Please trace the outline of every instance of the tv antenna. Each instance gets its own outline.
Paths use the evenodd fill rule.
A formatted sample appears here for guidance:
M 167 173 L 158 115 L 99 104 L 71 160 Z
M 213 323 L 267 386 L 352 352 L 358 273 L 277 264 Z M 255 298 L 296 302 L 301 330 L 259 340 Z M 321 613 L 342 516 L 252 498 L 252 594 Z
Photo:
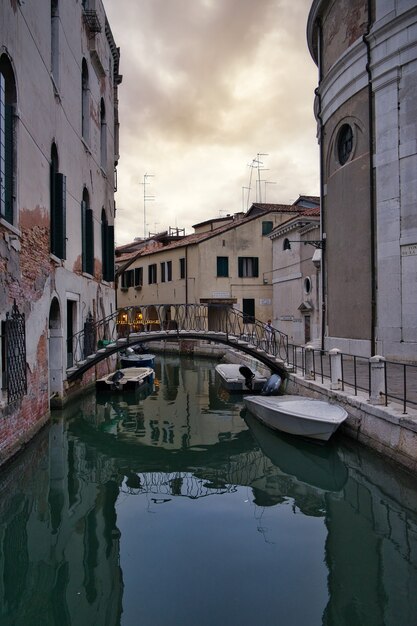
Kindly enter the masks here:
M 147 224 L 146 221 L 146 203 L 150 201 L 154 201 L 156 196 L 147 194 L 146 190 L 146 186 L 150 184 L 148 181 L 149 178 L 154 177 L 154 175 L 146 173 L 145 173 L 143 177 L 143 183 L 141 183 L 143 186 L 143 216 L 144 230 L 143 228 L 144 234 L 144 239 L 146 239 L 146 228 Z
M 267 170 L 263 166 L 263 162 L 260 158 L 269 155 L 266 153 L 260 153 L 258 152 L 256 157 L 252 159 L 252 162 L 247 166 L 251 168 L 250 169 L 249 185 L 244 189 L 248 189 L 247 209 L 249 207 L 250 193 L 252 185 L 252 180 L 253 170 L 257 168 L 257 173 L 255 201 L 258 202 L 258 193 L 259 195 L 259 202 L 262 203 L 262 197 L 261 178 L 261 171 Z

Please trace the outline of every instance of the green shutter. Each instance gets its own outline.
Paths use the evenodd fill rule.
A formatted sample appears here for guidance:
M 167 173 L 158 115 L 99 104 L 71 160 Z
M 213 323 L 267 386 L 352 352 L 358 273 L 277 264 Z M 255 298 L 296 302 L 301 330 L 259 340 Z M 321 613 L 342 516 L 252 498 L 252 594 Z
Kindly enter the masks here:
M 228 257 L 217 257 L 217 277 L 228 277 L 229 273 L 228 262 Z
M 82 271 L 85 272 L 87 271 L 86 252 L 87 247 L 86 240 L 86 202 L 82 200 L 81 205 L 81 240 L 82 248 Z
M 238 275 L 239 277 L 243 277 L 243 257 L 238 257 Z
M 107 280 L 108 270 L 108 258 L 107 247 L 108 243 L 107 238 L 107 221 L 102 220 L 101 225 L 101 244 L 102 266 L 103 280 Z
M 89 274 L 94 275 L 94 229 L 93 210 L 89 208 L 86 211 L 86 272 Z
M 106 225 L 106 242 L 107 240 L 106 249 L 106 273 L 105 280 L 110 282 L 114 281 L 114 225 Z
M 13 106 L 5 104 L 5 111 L 5 160 L 5 212 L 4 217 L 9 223 L 13 223 Z
M 66 259 L 66 177 L 61 173 L 55 173 L 53 188 L 53 203 L 51 219 L 52 239 L 51 252 L 61 259 Z
M 265 236 L 269 234 L 273 229 L 273 222 L 271 221 L 263 221 L 262 224 L 262 235 Z

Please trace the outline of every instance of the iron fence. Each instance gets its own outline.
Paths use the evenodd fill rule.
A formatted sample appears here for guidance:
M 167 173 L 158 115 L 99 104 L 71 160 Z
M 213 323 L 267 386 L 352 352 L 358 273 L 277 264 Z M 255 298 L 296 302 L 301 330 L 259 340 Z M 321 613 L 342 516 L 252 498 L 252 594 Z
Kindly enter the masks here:
M 73 364 L 77 365 L 98 350 L 125 338 L 125 344 L 145 342 L 152 335 L 153 340 L 157 339 L 158 331 L 163 339 L 178 334 L 182 331 L 205 334 L 204 338 L 216 342 L 215 333 L 221 333 L 232 341 L 244 343 L 286 363 L 288 356 L 288 336 L 274 328 L 270 329 L 262 322 L 235 309 L 223 305 L 199 304 L 162 305 L 131 306 L 119 309 L 105 318 L 95 321 L 90 317 L 85 321 L 83 330 L 69 338 L 69 350 L 73 352 Z M 207 336 L 213 335 L 212 339 Z
M 404 363 L 384 360 L 384 389 L 383 393 L 385 406 L 387 406 L 389 400 L 400 403 L 405 414 L 408 406 L 417 407 L 417 364 L 411 363 Z M 359 390 L 371 395 L 371 364 L 369 358 L 340 352 L 341 362 L 341 377 L 340 382 L 342 391 L 351 390 L 357 396 Z M 304 376 L 308 373 L 313 379 L 322 383 L 326 380 L 331 380 L 332 376 L 331 356 L 328 351 L 308 348 L 311 355 L 312 369 L 307 373 L 306 365 L 306 347 L 289 344 L 288 349 L 289 358 L 288 363 L 295 373 L 300 373 Z

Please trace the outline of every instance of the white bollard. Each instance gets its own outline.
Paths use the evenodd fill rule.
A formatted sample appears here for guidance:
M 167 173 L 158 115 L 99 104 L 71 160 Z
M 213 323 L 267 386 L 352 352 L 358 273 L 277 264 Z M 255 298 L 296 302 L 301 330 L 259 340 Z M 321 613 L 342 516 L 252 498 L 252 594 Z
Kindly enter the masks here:
M 331 379 L 330 388 L 333 390 L 340 390 L 342 386 L 342 358 L 341 351 L 336 348 L 329 350 L 330 361 L 331 367 Z
M 314 347 L 308 343 L 305 348 L 305 372 L 304 379 L 309 380 L 315 380 L 314 361 Z
M 385 358 L 379 355 L 375 355 L 369 359 L 370 365 L 370 395 L 369 402 L 373 405 L 380 405 L 385 404 Z

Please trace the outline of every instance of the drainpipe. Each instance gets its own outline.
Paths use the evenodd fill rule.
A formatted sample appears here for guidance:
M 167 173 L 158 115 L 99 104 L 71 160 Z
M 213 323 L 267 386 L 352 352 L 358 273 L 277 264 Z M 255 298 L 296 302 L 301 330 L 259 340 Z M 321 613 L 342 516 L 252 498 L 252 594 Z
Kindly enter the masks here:
M 187 306 L 188 302 L 188 246 L 186 246 L 185 249 L 185 303 Z
M 321 20 L 317 20 L 318 42 L 318 77 L 319 85 L 315 92 L 318 101 L 317 118 L 319 125 L 319 143 L 320 177 L 320 210 L 321 214 L 320 225 L 320 238 L 323 243 L 324 202 L 324 126 L 322 118 L 322 104 L 321 100 L 320 87 L 322 79 L 322 25 Z M 322 244 L 321 253 L 321 278 L 322 276 L 321 287 L 322 303 L 321 310 L 321 349 L 324 350 L 325 336 L 326 310 L 326 277 L 325 273 L 326 269 L 325 260 L 326 262 L 325 252 L 326 248 Z
M 367 29 L 365 34 L 363 40 L 367 50 L 367 58 L 366 69 L 368 76 L 368 112 L 369 134 L 369 151 L 370 171 L 369 175 L 370 199 L 371 261 L 371 356 L 376 355 L 376 336 L 375 331 L 377 318 L 376 311 L 376 283 L 377 279 L 375 261 L 376 263 L 376 244 L 375 240 L 376 222 L 376 209 L 374 179 L 374 162 L 373 158 L 374 142 L 374 124 L 373 101 L 371 64 L 371 50 L 369 36 L 372 24 L 372 0 L 368 0 L 367 4 L 368 16 Z

